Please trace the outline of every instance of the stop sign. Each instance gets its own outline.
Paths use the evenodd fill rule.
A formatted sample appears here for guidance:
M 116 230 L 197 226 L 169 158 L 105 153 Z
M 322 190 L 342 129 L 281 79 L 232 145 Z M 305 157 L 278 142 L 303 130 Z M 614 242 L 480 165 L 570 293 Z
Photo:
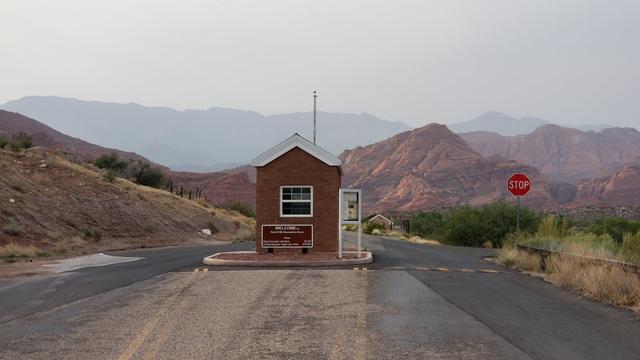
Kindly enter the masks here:
M 531 182 L 529 178 L 525 174 L 521 173 L 516 173 L 511 176 L 508 180 L 508 184 L 507 188 L 513 195 L 518 196 L 524 196 L 530 191 L 531 187 Z

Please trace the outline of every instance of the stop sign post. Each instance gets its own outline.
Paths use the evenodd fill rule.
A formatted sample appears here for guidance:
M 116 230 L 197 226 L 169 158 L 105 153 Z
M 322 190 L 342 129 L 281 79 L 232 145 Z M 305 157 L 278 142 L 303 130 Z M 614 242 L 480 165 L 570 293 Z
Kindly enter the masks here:
M 531 181 L 526 174 L 521 173 L 517 173 L 512 175 L 508 180 L 507 188 L 516 197 L 517 201 L 516 212 L 516 229 L 519 233 L 520 213 L 520 197 L 525 196 L 531 189 Z

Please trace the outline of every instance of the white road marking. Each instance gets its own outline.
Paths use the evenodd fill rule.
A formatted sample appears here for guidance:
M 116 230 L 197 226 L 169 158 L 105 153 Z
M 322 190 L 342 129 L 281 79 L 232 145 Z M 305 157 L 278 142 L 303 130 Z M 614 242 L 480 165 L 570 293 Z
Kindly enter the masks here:
M 49 267 L 52 272 L 60 273 L 89 267 L 97 267 L 129 262 L 144 259 L 140 257 L 126 257 L 106 255 L 102 253 L 91 255 L 78 257 L 59 261 L 55 264 L 42 265 L 45 267 Z

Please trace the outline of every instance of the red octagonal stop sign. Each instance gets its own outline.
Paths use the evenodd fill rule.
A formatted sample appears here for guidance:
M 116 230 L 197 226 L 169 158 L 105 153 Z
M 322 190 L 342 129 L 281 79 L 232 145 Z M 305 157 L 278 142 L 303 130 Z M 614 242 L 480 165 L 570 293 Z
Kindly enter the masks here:
M 508 180 L 508 184 L 507 188 L 513 195 L 518 196 L 524 196 L 530 191 L 531 187 L 531 182 L 527 175 L 520 173 L 516 173 L 511 176 Z

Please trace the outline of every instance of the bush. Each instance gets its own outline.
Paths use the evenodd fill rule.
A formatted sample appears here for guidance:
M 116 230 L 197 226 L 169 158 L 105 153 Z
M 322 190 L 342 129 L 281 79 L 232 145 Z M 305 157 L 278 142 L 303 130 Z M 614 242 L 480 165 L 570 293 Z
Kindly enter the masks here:
M 141 167 L 139 172 L 136 178 L 136 183 L 141 185 L 148 186 L 156 188 L 160 188 L 164 186 L 166 182 L 166 178 L 164 172 L 158 168 L 152 167 L 148 164 L 144 163 Z
M 13 137 L 13 145 L 19 149 L 28 149 L 32 147 L 33 147 L 33 142 L 31 137 L 25 133 L 23 132 L 22 132 Z
M 126 161 L 120 160 L 118 154 L 114 152 L 112 154 L 106 154 L 101 156 L 96 159 L 95 164 L 98 168 L 113 172 L 113 173 L 118 175 L 122 174 L 128 165 Z
M 628 233 L 633 234 L 640 231 L 640 221 L 631 221 L 616 217 L 605 217 L 588 226 L 586 231 L 598 235 L 609 234 L 613 239 L 619 243 L 623 243 L 623 236 Z
M 117 177 L 117 173 L 113 170 L 107 170 L 103 175 L 103 179 L 109 182 L 114 182 L 115 178 Z
M 378 223 L 367 222 L 363 224 L 363 230 L 362 228 L 363 233 L 368 234 L 379 235 L 383 233 L 386 227 L 382 224 Z M 374 230 L 377 230 L 376 234 L 374 234 Z
M 479 247 L 490 243 L 500 248 L 507 235 L 516 232 L 516 221 L 515 206 L 502 202 L 496 202 L 478 207 L 464 206 L 450 211 L 444 214 L 436 213 L 419 213 L 414 215 L 411 220 L 411 233 L 426 237 L 434 238 L 455 245 Z M 527 233 L 533 233 L 540 222 L 539 217 L 527 208 L 523 206 L 520 210 L 520 231 Z
M 542 220 L 539 225 L 537 234 L 549 238 L 558 239 L 567 236 L 569 232 L 570 224 L 565 218 L 561 218 L 549 215 Z
M 8 235 L 15 236 L 19 236 L 21 235 L 23 230 L 20 226 L 15 223 L 10 223 L 2 227 L 2 232 Z
M 219 231 L 215 224 L 213 222 L 209 222 L 207 225 L 207 229 L 209 229 L 210 230 L 212 235 L 216 234 Z
M 90 229 L 86 229 L 83 233 L 83 236 L 85 240 L 92 240 L 96 242 L 99 242 L 102 238 L 102 234 L 97 230 Z
M 242 214 L 247 217 L 254 218 L 256 217 L 255 211 L 251 205 L 242 202 L 236 201 L 230 201 L 221 205 L 222 208 L 229 210 L 236 211 Z
M 33 147 L 33 143 L 32 138 L 25 133 L 22 132 L 12 137 L 14 138 L 11 140 L 5 139 L 7 138 L 0 137 L 0 149 L 4 149 L 7 145 L 14 151 L 19 151 L 23 149 L 28 149 Z
M 624 234 L 622 244 L 620 249 L 620 253 L 623 259 L 628 262 L 636 263 L 640 263 L 640 232 L 635 234 Z
M 443 218 L 442 214 L 438 212 L 420 212 L 412 216 L 410 220 L 410 227 L 411 233 L 419 235 L 423 237 L 430 237 L 437 238 L 442 237 L 443 225 L 444 225 Z

